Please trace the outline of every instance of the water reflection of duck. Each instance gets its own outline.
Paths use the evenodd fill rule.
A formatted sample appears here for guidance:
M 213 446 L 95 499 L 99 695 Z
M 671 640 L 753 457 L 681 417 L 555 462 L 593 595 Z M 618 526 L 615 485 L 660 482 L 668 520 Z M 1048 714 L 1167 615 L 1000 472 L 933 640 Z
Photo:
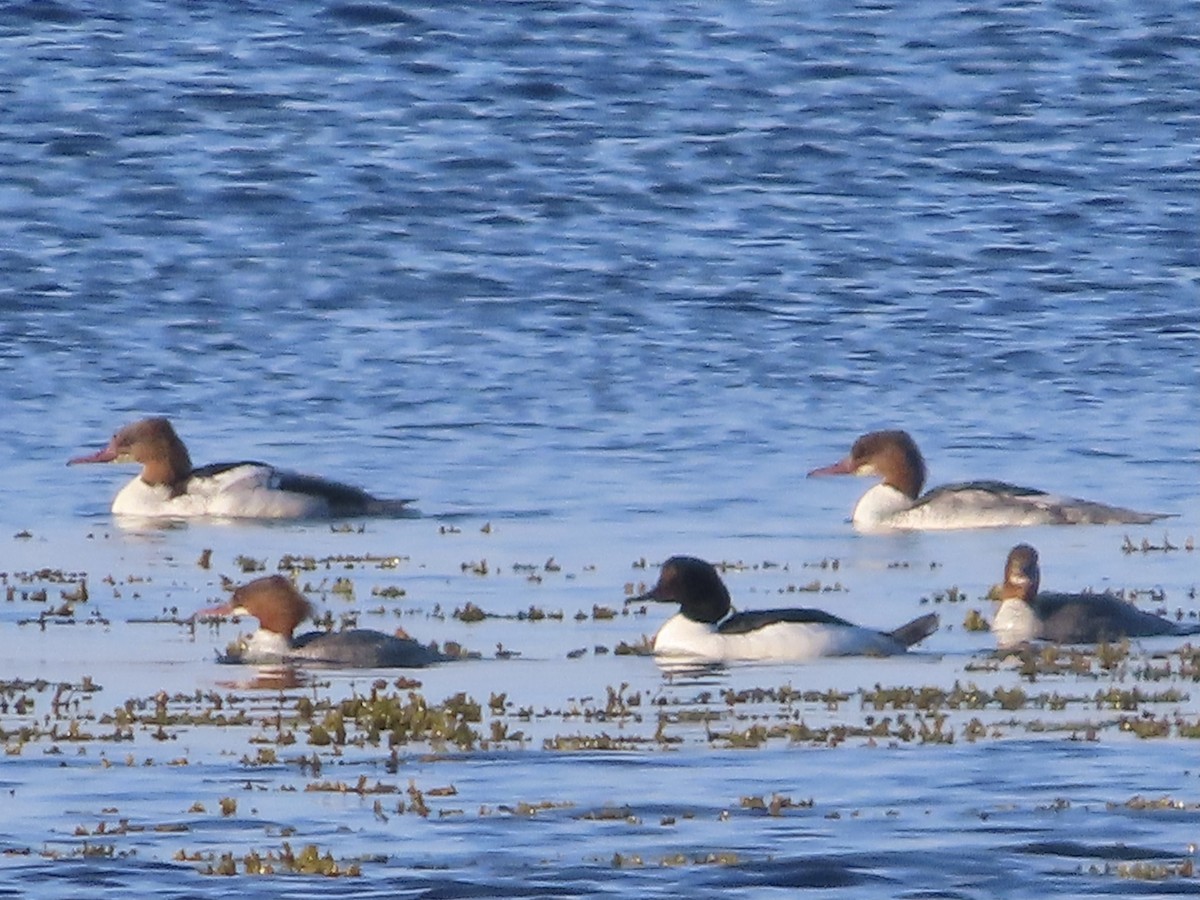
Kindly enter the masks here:
M 1010 551 L 1005 566 L 1005 578 L 999 597 L 1000 606 L 991 624 L 998 646 L 1003 649 L 1038 640 L 1060 643 L 1097 643 L 1125 638 L 1167 635 L 1182 636 L 1200 633 L 1200 625 L 1185 625 L 1142 610 L 1111 594 L 1093 594 L 1039 593 L 1040 575 L 1037 550 L 1028 544 L 1019 544 Z
M 978 481 L 945 485 L 921 494 L 926 478 L 926 464 L 914 440 L 903 430 L 869 432 L 856 440 L 847 456 L 835 464 L 811 470 L 809 476 L 854 474 L 880 477 L 883 482 L 869 489 L 858 501 L 851 516 L 854 526 L 862 531 L 894 529 L 937 530 L 985 527 L 1091 524 L 1145 524 L 1168 516 L 1160 513 L 1145 513 L 995 481 Z
M 251 461 L 212 464 L 194 469 L 186 447 L 166 418 L 146 418 L 120 428 L 103 450 L 70 460 L 69 464 L 92 463 L 139 463 L 143 471 L 118 492 L 112 504 L 112 513 L 137 516 L 164 517 L 215 516 L 219 517 L 289 519 L 352 515 L 392 515 L 402 513 L 408 500 L 382 500 L 356 487 Z
M 886 656 L 902 653 L 937 630 L 938 620 L 936 614 L 926 614 L 888 633 L 857 626 L 841 618 L 818 609 L 800 608 L 734 612 L 728 590 L 714 566 L 701 559 L 676 555 L 663 564 L 657 584 L 649 591 L 626 602 L 654 601 L 678 603 L 681 611 L 661 626 L 654 639 L 654 654 L 714 661 L 800 661 L 827 656 L 864 655 Z
M 274 664 L 284 662 L 297 662 L 349 668 L 416 668 L 451 659 L 433 647 L 424 645 L 410 638 L 388 635 L 375 630 L 353 629 L 331 632 L 313 631 L 294 637 L 294 629 L 313 612 L 311 605 L 288 579 L 279 574 L 254 580 L 238 588 L 227 603 L 201 612 L 202 616 L 248 615 L 255 617 L 260 626 L 237 651 L 221 658 L 221 662 L 251 664 Z

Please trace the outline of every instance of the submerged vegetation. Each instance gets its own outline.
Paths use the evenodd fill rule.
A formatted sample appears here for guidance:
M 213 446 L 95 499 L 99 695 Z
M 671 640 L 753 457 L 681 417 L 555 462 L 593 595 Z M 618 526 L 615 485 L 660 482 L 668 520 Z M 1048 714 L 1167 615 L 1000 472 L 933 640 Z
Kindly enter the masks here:
M 814 748 L 926 748 L 1025 741 L 1157 743 L 1200 740 L 1200 646 L 1184 641 L 1147 648 L 1127 641 L 1090 647 L 1035 646 L 1001 654 L 989 649 L 988 608 L 954 585 L 911 601 L 963 608 L 962 633 L 978 635 L 979 650 L 924 678 L 922 667 L 906 667 L 909 678 L 886 679 L 887 664 L 872 663 L 877 680 L 832 678 L 835 669 L 761 666 L 735 673 L 716 667 L 662 671 L 647 657 L 657 611 L 624 606 L 620 590 L 574 604 L 552 587 L 589 576 L 595 566 L 568 567 L 551 554 L 539 561 L 501 564 L 481 556 L 461 562 L 463 596 L 456 604 L 422 603 L 420 586 L 403 578 L 412 560 L 400 553 L 220 557 L 206 549 L 194 565 L 223 592 L 247 574 L 278 569 L 324 606 L 314 620 L 320 628 L 364 627 L 364 620 L 399 617 L 418 634 L 422 618 L 496 646 L 491 666 L 521 667 L 533 655 L 541 674 L 584 664 L 598 678 L 587 692 L 525 682 L 464 671 L 461 690 L 428 689 L 423 672 L 369 672 L 350 679 L 291 670 L 260 673 L 247 682 L 187 690 L 148 687 L 127 697 L 115 694 L 100 671 L 66 673 L 62 680 L 10 678 L 0 682 L 0 742 L 7 757 L 115 782 L 135 772 L 182 784 L 165 811 L 87 810 L 44 846 L 8 849 L 49 859 L 121 859 L 144 853 L 146 836 L 173 843 L 164 858 L 204 876 L 357 877 L 389 862 L 389 853 L 352 853 L 311 822 L 333 803 L 342 820 L 410 831 L 468 819 L 569 823 L 571 828 L 620 829 L 628 843 L 591 861 L 615 869 L 747 866 L 757 858 L 739 841 L 692 850 L 647 851 L 634 838 L 648 829 L 680 830 L 700 821 L 730 823 L 793 817 L 828 823 L 853 822 L 862 812 L 795 780 L 738 793 L 713 784 L 713 793 L 664 806 L 626 798 L 599 804 L 581 801 L 569 783 L 523 784 L 500 802 L 466 777 L 438 778 L 430 768 L 476 762 L 485 767 L 521 758 L 549 761 L 670 759 L 694 753 L 727 754 L 751 768 L 759 752 L 794 753 L 798 770 Z M 70 570 L 40 569 L 1 577 L 17 627 L 113 627 L 113 605 L 157 589 L 150 575 L 96 576 Z M 853 590 L 841 560 L 823 559 L 801 564 L 723 562 L 726 573 L 766 573 L 776 582 L 769 595 L 842 594 Z M 1146 880 L 1194 878 L 1191 855 L 1090 861 L 1078 869 L 1092 877 Z M 197 619 L 172 600 L 153 616 L 122 617 L 125 624 L 166 629 L 190 639 L 227 626 Z M 1135 795 L 1105 807 L 1110 815 L 1196 815 L 1197 799 Z M 537 594 L 499 609 L 488 585 L 503 578 Z M 570 648 L 547 660 L 537 640 L 549 629 L 572 633 L 561 642 Z M 655 563 L 637 560 L 625 596 L 643 591 Z M 938 564 L 893 562 L 888 572 L 938 571 Z M 530 642 L 516 651 L 489 636 L 499 627 L 506 645 L 527 631 Z M 1164 607 L 1161 588 L 1129 594 Z

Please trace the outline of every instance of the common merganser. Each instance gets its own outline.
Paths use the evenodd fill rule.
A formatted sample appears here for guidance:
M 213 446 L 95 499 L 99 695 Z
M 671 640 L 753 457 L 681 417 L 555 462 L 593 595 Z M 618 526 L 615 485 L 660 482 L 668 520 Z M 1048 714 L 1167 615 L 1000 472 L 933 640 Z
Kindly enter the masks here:
M 237 518 L 293 519 L 356 515 L 400 515 L 411 500 L 379 499 L 356 487 L 251 461 L 213 464 L 194 469 L 185 445 L 166 418 L 147 418 L 122 427 L 102 451 L 70 460 L 68 465 L 86 463 L 141 463 L 142 472 L 117 493 L 112 505 L 113 514 L 152 517 L 184 517 L 207 516 Z
M 729 592 L 715 567 L 703 559 L 677 555 L 664 562 L 656 585 L 650 590 L 625 602 L 653 601 L 679 603 L 680 611 L 661 626 L 653 640 L 654 654 L 714 662 L 733 661 L 804 661 L 820 657 L 856 655 L 885 656 L 902 653 L 937 630 L 938 615 L 928 613 L 888 633 L 861 627 L 819 609 L 797 608 L 734 613 Z
M 987 527 L 1090 524 L 1149 524 L 1169 514 L 1140 512 L 995 481 L 978 481 L 944 485 L 921 495 L 926 476 L 925 461 L 909 433 L 899 430 L 870 432 L 856 439 L 848 456 L 836 463 L 810 471 L 807 476 L 838 475 L 878 476 L 884 480 L 861 496 L 852 513 L 852 524 L 861 532 L 895 529 L 936 530 Z
M 991 626 L 1001 650 L 1037 640 L 1066 644 L 1112 641 L 1128 637 L 1183 636 L 1200 633 L 1200 625 L 1177 623 L 1143 610 L 1109 593 L 1089 594 L 1039 593 L 1040 573 L 1037 550 L 1028 544 L 1019 544 L 1010 551 L 1005 566 L 1005 578 L 999 597 L 1000 604 Z
M 227 603 L 202 611 L 199 616 L 251 615 L 259 621 L 259 628 L 234 650 L 220 658 L 220 662 L 240 664 L 274 664 L 299 662 L 346 668 L 417 668 L 452 659 L 432 646 L 426 646 L 410 638 L 394 636 L 367 629 L 352 629 L 335 632 L 312 631 L 294 637 L 294 629 L 312 614 L 312 606 L 290 580 L 280 574 L 256 579 L 236 589 Z

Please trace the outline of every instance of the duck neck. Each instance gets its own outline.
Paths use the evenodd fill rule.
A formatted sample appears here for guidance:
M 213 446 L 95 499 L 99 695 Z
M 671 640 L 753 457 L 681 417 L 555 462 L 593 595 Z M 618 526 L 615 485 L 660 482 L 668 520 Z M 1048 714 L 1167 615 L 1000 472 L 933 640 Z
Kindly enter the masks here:
M 192 472 L 192 463 L 186 447 L 179 440 L 166 442 L 157 453 L 143 462 L 142 480 L 151 485 L 166 485 L 171 487 L 175 495 L 183 492 L 184 485 Z

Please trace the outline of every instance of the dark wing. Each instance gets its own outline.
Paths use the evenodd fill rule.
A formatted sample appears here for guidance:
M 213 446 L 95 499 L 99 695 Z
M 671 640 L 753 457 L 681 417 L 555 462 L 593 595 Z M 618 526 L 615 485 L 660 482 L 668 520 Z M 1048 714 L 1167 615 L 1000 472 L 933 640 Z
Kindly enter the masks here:
M 387 667 L 420 668 L 449 658 L 430 647 L 411 639 L 397 637 L 366 629 L 352 629 L 338 632 L 310 632 L 294 638 L 289 659 L 327 666 L 354 668 Z
M 1043 639 L 1061 643 L 1094 643 L 1117 640 L 1128 637 L 1187 634 L 1187 630 L 1164 618 L 1142 610 L 1110 594 L 1061 594 L 1048 593 L 1037 595 L 1036 611 L 1042 622 L 1041 635 Z
M 769 625 L 783 623 L 826 624 L 828 625 L 853 626 L 848 621 L 819 609 L 809 608 L 792 608 L 734 613 L 719 624 L 716 631 L 721 634 L 744 634 Z
M 263 462 L 246 460 L 247 461 L 225 462 L 210 464 L 193 469 L 190 474 L 190 477 L 211 477 L 242 466 L 255 466 L 265 468 L 272 468 Z
M 415 516 L 420 514 L 407 505 L 415 501 L 407 499 L 378 498 L 366 491 L 354 486 L 321 478 L 283 470 L 275 470 L 276 485 L 282 490 L 323 498 L 329 505 L 331 515 Z
M 318 497 L 326 501 L 335 514 L 353 514 L 364 513 L 370 510 L 375 501 L 374 497 L 365 491 L 356 487 L 318 477 L 282 470 L 275 470 L 276 485 L 280 490 Z
M 980 480 L 942 485 L 929 491 L 918 500 L 916 505 L 923 504 L 941 494 L 969 491 L 977 491 L 987 494 L 1027 498 L 1046 497 L 1050 496 L 1047 492 L 995 480 Z

